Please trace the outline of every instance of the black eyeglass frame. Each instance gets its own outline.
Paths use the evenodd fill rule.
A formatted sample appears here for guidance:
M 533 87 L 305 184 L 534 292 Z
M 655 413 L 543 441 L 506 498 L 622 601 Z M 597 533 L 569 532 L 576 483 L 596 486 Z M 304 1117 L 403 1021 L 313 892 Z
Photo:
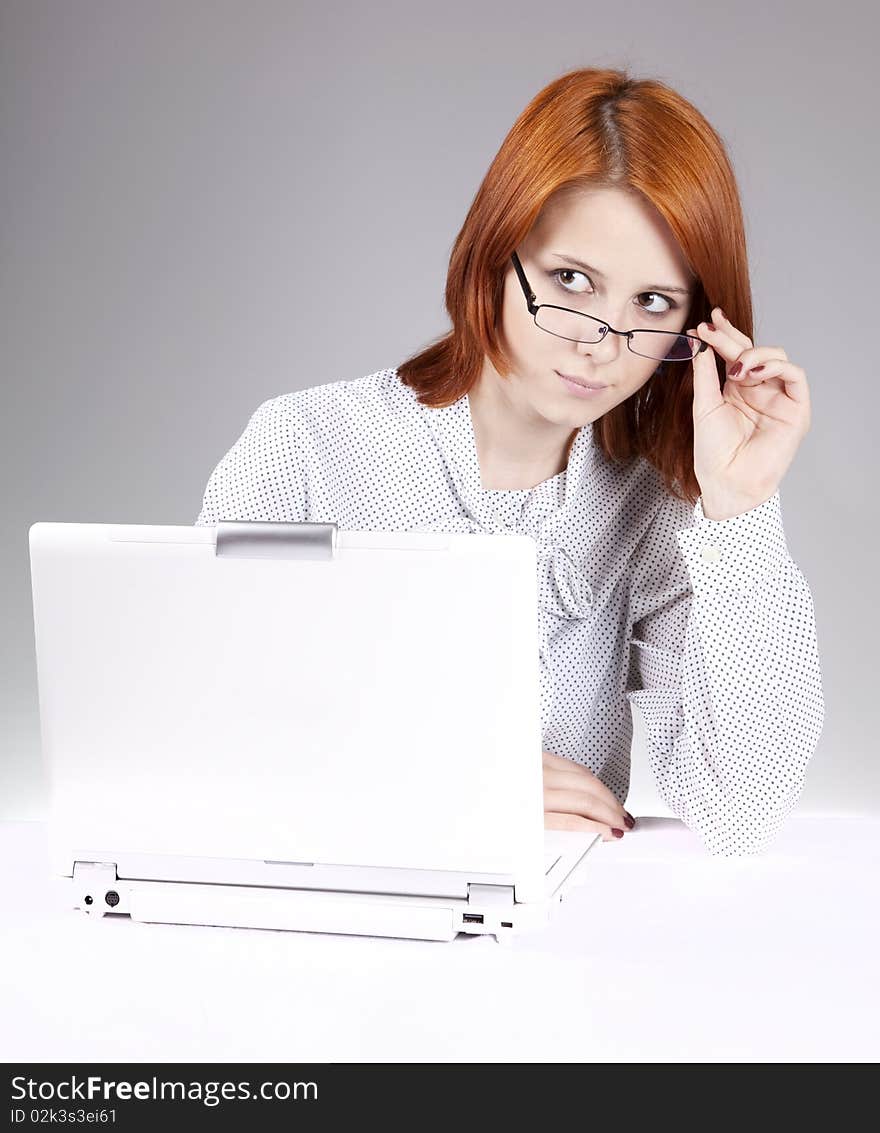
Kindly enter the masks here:
M 603 341 L 608 332 L 625 337 L 627 341 L 627 347 L 639 357 L 649 357 L 632 350 L 631 341 L 634 330 L 624 331 L 617 330 L 605 321 L 578 311 L 553 304 L 536 304 L 536 297 L 529 284 L 516 251 L 514 251 L 511 258 L 526 299 L 528 310 L 533 317 L 539 329 L 546 330 L 537 323 L 537 312 L 543 307 L 562 310 L 599 323 L 600 327 L 606 327 L 605 333 L 600 331 L 599 342 Z M 708 348 L 708 343 L 693 335 L 689 335 L 682 331 L 677 334 L 699 343 L 699 348 L 696 353 L 702 352 Z M 644 328 L 640 333 L 668 335 L 673 332 Z M 650 359 L 663 363 L 692 361 L 696 354 L 689 359 Z M 554 336 L 562 338 L 566 341 L 588 341 L 567 339 L 562 336 Z M 545 332 L 553 334 L 552 331 Z

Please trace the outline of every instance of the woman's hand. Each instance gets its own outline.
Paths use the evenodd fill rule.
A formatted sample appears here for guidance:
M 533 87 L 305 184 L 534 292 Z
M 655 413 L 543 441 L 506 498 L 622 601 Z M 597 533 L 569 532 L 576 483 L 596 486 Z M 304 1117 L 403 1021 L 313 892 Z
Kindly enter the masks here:
M 634 825 L 634 820 L 623 808 L 611 791 L 593 773 L 571 760 L 544 750 L 542 754 L 543 768 L 543 791 L 545 818 L 545 829 L 584 831 L 594 830 L 602 833 L 604 841 L 622 837 L 625 829 Z
M 811 410 L 809 391 L 804 370 L 788 360 L 785 350 L 777 346 L 758 347 L 726 318 L 718 306 L 711 311 L 712 323 L 702 323 L 690 332 L 708 343 L 710 348 L 697 354 L 694 360 L 694 470 L 702 492 L 704 514 L 711 519 L 726 519 L 758 506 L 773 496 L 810 426 Z M 716 351 L 726 362 L 726 380 L 719 390 Z

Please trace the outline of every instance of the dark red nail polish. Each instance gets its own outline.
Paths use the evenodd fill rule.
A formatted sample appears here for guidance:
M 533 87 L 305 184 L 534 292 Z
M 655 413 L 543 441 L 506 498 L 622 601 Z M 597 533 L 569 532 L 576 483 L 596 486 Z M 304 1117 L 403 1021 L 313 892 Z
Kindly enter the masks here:
M 628 828 L 632 829 L 635 825 L 635 821 L 633 817 L 626 811 L 624 820 Z
M 750 368 L 752 369 L 748 373 L 755 373 L 760 371 L 764 368 L 763 364 Z
M 737 376 L 740 372 L 742 368 L 742 362 L 737 362 L 731 368 L 729 372 L 729 376 L 733 377 Z
M 710 322 L 705 323 L 709 331 L 715 331 L 716 327 Z
M 624 836 L 624 831 L 617 828 L 612 828 L 612 833 L 615 837 L 620 838 Z

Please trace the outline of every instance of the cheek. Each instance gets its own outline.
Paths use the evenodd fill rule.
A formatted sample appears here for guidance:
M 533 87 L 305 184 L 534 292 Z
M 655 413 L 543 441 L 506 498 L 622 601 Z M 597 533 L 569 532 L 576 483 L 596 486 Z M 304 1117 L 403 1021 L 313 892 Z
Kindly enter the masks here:
M 502 333 L 510 351 L 520 359 L 528 359 L 546 355 L 548 344 L 552 346 L 553 338 L 539 329 L 525 306 L 520 292 L 520 304 L 505 303 L 502 314 Z M 541 340 L 547 339 L 546 343 Z
M 637 360 L 628 376 L 627 385 L 629 395 L 636 392 L 649 381 L 656 371 L 660 363 L 645 359 L 643 360 Z

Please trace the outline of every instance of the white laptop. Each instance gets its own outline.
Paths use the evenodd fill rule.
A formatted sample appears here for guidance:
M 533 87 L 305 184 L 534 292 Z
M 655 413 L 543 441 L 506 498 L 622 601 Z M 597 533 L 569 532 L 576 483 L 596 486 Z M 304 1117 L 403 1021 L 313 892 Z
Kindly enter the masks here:
M 75 909 L 143 921 L 451 940 L 461 933 L 491 934 L 500 942 L 545 924 L 566 888 L 582 880 L 584 861 L 601 834 L 544 831 L 535 544 L 530 536 L 340 531 L 335 523 L 229 522 L 207 527 L 36 522 L 29 536 L 42 745 L 50 783 L 49 835 L 52 873 Z

